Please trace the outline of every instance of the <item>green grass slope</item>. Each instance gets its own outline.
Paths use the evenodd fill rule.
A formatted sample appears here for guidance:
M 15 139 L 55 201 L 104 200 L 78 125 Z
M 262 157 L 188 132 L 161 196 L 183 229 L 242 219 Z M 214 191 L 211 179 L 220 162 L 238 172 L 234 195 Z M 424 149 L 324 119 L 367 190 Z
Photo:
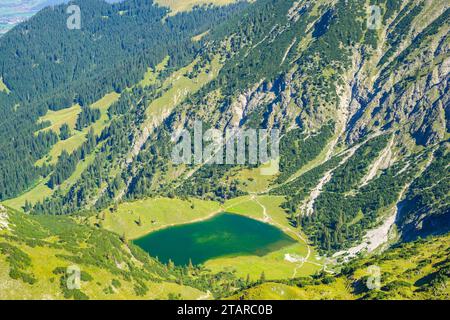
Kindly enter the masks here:
M 165 266 L 161 264 L 124 239 L 110 232 L 85 225 L 82 218 L 42 216 L 29 216 L 0 206 L 0 281 L 2 288 L 0 292 L 0 299 L 165 299 L 173 295 L 188 299 L 195 299 L 205 294 L 200 290 L 177 284 L 177 276 Z M 81 275 L 80 289 L 70 289 L 67 285 L 71 275 L 67 268 L 75 266 L 79 268 Z
M 294 299 L 298 300 L 315 299 L 373 299 L 388 300 L 419 299 L 448 300 L 450 296 L 450 264 L 449 251 L 450 235 L 439 237 L 433 237 L 423 240 L 403 244 L 388 250 L 381 254 L 358 259 L 342 267 L 338 274 L 334 275 L 323 273 L 311 277 L 294 279 L 289 281 L 262 283 L 230 297 L 230 299 Z M 376 280 L 377 270 L 379 270 L 380 281 L 378 286 Z

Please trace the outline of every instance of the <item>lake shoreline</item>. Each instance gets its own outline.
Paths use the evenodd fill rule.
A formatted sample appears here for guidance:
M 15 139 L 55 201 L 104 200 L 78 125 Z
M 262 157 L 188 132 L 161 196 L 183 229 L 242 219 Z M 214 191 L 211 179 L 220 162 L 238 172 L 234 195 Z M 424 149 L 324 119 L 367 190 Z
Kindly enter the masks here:
M 261 222 L 275 227 L 293 239 L 300 243 L 303 241 L 298 236 L 291 234 L 296 232 L 288 228 L 283 227 L 276 223 L 272 219 L 268 219 L 263 213 L 263 217 L 259 218 L 247 214 L 236 212 L 229 212 L 226 210 L 241 203 L 252 201 L 252 199 L 249 195 L 248 199 L 247 197 L 239 203 L 233 204 L 227 207 L 222 207 L 218 210 L 214 211 L 203 217 L 177 223 L 165 224 L 152 229 L 144 234 L 137 237 L 129 237 L 132 241 L 140 239 L 147 236 L 152 233 L 156 232 L 172 227 L 187 225 L 200 222 L 206 221 L 215 217 L 220 214 L 225 213 L 233 214 L 241 216 Z
M 160 261 L 167 263 L 171 260 L 177 265 L 186 265 L 191 263 L 191 258 L 193 264 L 202 264 L 209 260 L 221 257 L 233 257 L 245 255 L 253 255 L 262 257 L 268 254 L 297 243 L 297 241 L 275 226 L 246 216 L 227 212 L 222 212 L 208 220 L 187 224 L 179 225 L 154 232 L 134 241 L 134 244 L 140 247 L 151 255 L 158 257 Z

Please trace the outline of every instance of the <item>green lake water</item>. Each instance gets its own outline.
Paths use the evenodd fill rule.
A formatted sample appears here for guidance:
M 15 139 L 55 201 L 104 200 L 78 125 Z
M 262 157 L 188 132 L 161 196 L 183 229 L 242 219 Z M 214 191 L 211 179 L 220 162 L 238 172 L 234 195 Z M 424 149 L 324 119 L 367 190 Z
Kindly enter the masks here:
M 158 257 L 161 262 L 167 263 L 170 259 L 177 265 L 187 265 L 190 258 L 193 264 L 199 264 L 214 258 L 227 256 L 254 255 L 262 256 L 296 242 L 276 227 L 239 215 L 223 213 L 208 220 L 200 222 L 172 227 L 151 233 L 133 242 L 154 257 Z

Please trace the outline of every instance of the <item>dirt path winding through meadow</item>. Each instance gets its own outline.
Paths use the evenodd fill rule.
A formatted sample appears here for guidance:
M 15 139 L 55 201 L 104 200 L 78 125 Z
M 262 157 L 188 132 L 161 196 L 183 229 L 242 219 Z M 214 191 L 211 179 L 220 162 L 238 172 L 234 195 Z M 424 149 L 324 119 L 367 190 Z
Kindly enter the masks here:
M 304 243 L 307 249 L 307 254 L 296 267 L 292 276 L 294 279 L 297 273 L 298 269 L 302 268 L 303 266 L 308 260 L 311 256 L 311 249 L 306 239 L 303 237 L 297 232 L 287 227 L 281 225 L 273 220 L 270 215 L 267 214 L 267 210 L 266 206 L 261 203 L 255 194 L 252 194 L 250 200 L 251 200 L 258 204 L 263 210 L 263 217 L 264 215 L 263 221 L 270 224 L 275 225 L 275 226 L 283 231 L 288 234 L 294 235 L 294 237 L 298 238 L 300 241 Z
M 208 299 L 213 298 L 213 296 L 209 290 L 207 290 L 206 294 L 203 295 L 197 298 L 196 300 L 210 300 Z

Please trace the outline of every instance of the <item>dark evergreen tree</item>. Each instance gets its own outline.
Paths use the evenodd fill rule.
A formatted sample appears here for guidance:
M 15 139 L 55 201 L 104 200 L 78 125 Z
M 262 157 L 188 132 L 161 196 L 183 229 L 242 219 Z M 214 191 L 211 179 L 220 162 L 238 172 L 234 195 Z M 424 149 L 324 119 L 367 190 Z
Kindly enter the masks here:
M 70 129 L 68 125 L 69 124 L 64 123 L 61 127 L 60 130 L 59 138 L 62 140 L 66 140 L 71 136 Z

